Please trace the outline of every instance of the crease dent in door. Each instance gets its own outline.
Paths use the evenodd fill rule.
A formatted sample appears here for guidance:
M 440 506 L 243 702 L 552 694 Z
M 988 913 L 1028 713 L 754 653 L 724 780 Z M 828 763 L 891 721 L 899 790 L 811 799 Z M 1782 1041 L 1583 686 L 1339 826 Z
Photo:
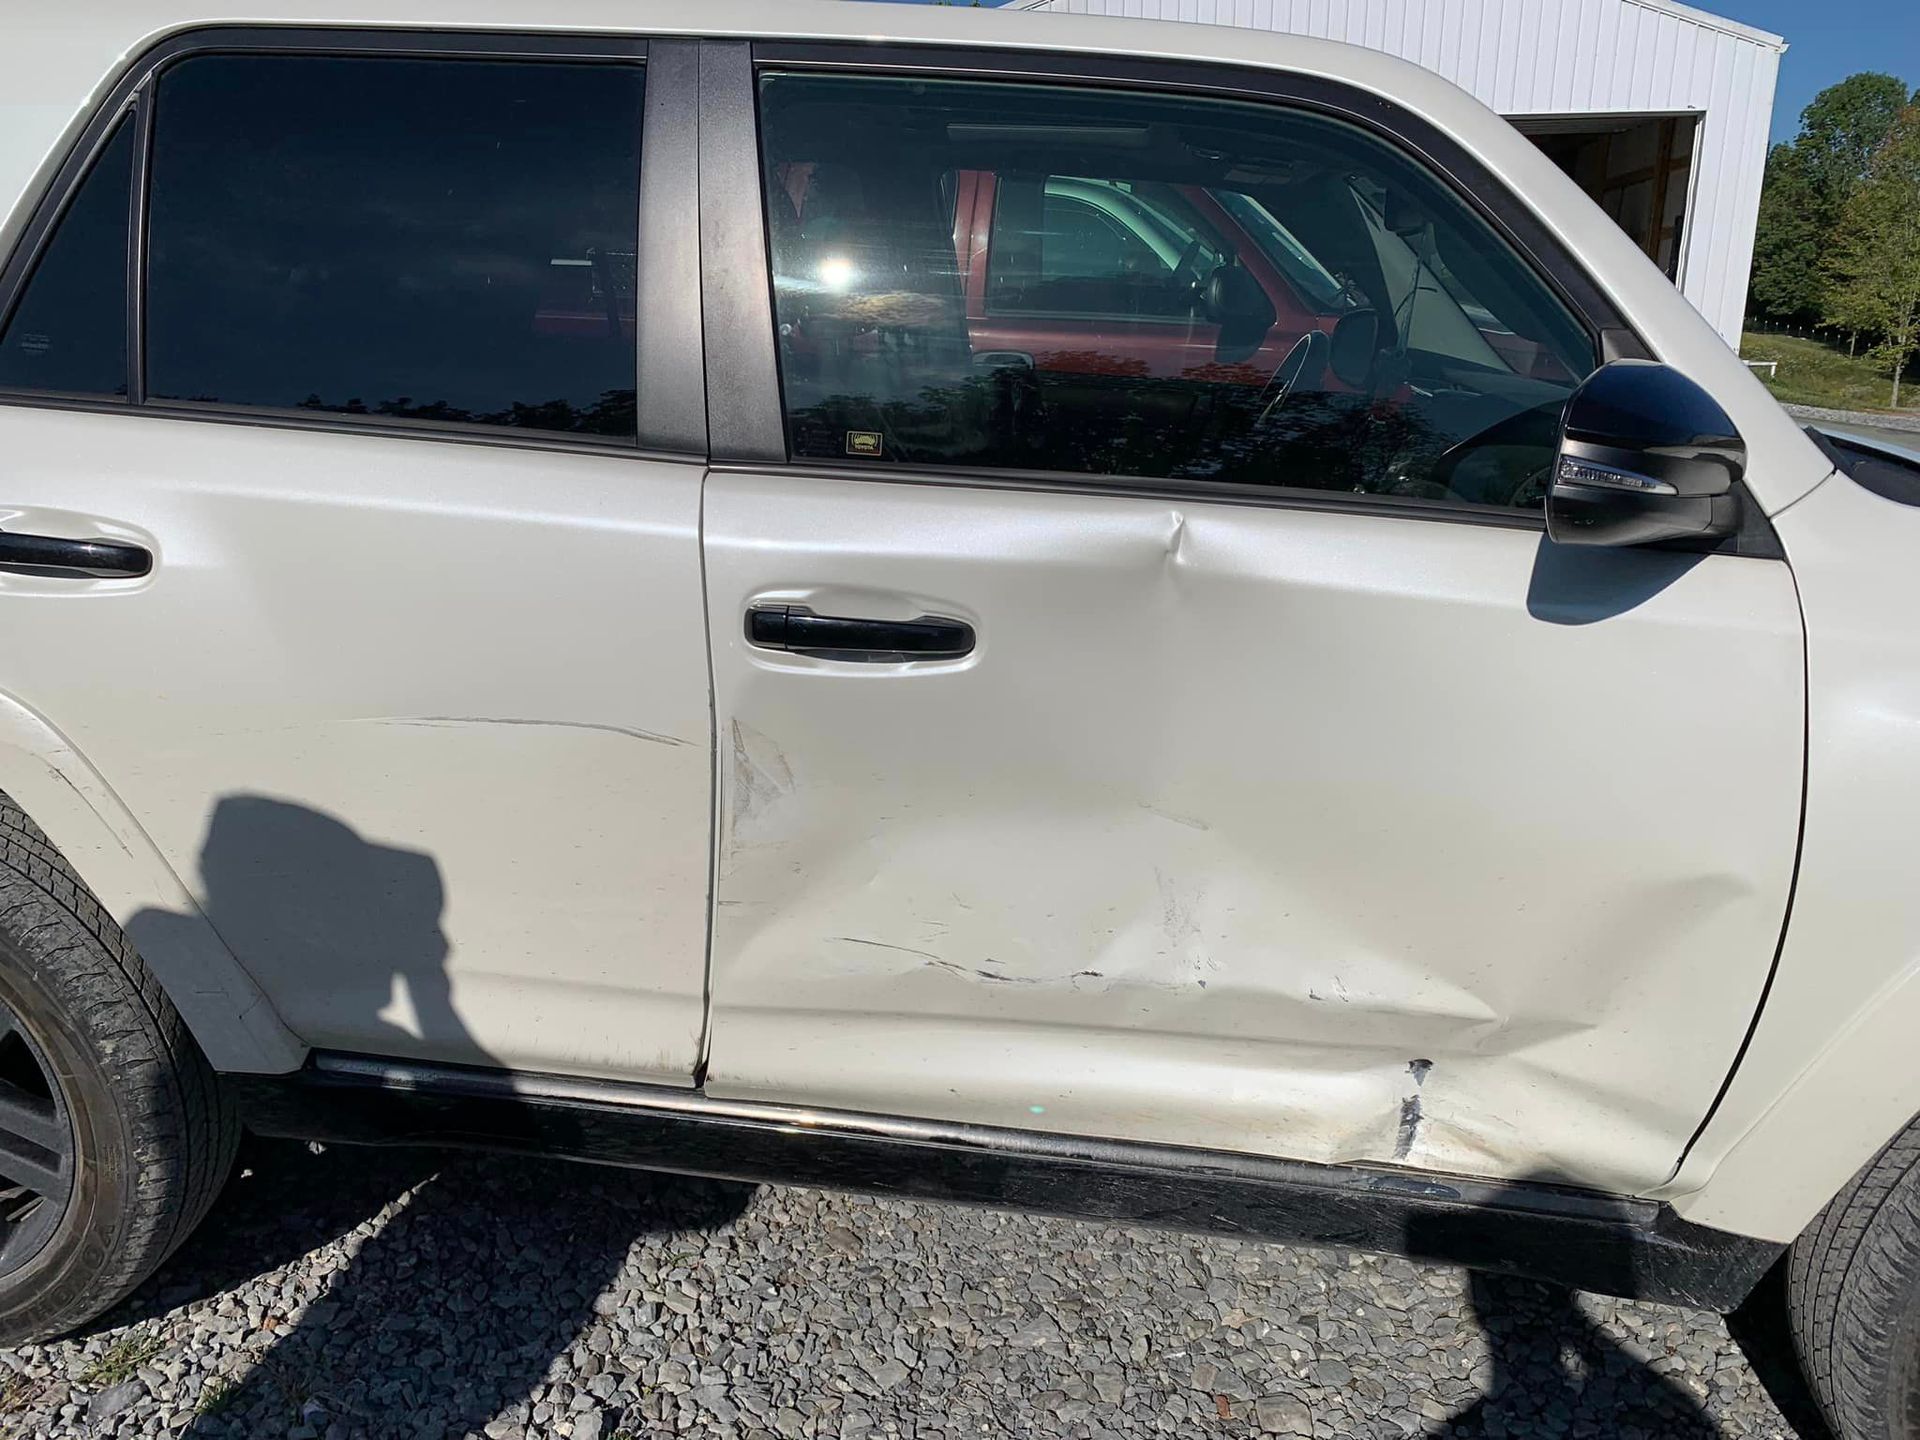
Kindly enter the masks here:
M 1132 1134 L 1330 1162 L 1392 1162 L 1461 1172 L 1553 1174 L 1588 1183 L 1658 1183 L 1732 1052 L 1718 1017 L 1746 1013 L 1761 974 L 1739 958 L 1776 916 L 1769 870 L 1791 853 L 1760 816 L 1737 821 L 1700 765 L 1663 754 L 1649 783 L 1532 785 L 1564 764 L 1561 745 L 1677 722 L 1687 706 L 1609 678 L 1697 662 L 1688 632 L 1716 585 L 1677 583 L 1614 620 L 1573 631 L 1530 617 L 1524 603 L 1537 537 L 1513 531 L 1198 505 L 1178 509 L 1089 496 L 934 499 L 872 484 L 824 524 L 807 501 L 749 477 L 728 477 L 759 509 L 710 491 L 709 561 L 716 634 L 740 599 L 787 578 L 757 571 L 754 535 L 833 534 L 836 562 L 859 553 L 861 586 L 903 581 L 986 597 L 977 662 L 945 672 L 854 674 L 717 651 L 717 687 L 731 742 L 715 952 L 714 1091 L 871 1108 L 883 1093 L 904 1111 L 1085 1133 Z M 1795 670 L 1770 666 L 1793 621 L 1771 593 L 1776 567 L 1747 563 L 1719 572 L 1743 613 L 1715 645 L 1746 685 L 1798 690 Z M 1649 1013 L 1695 1015 L 1709 1032 L 1683 1055 Z M 1721 744 L 1770 748 L 1768 726 Z M 1664 824 L 1644 823 L 1653 793 L 1670 802 Z M 1650 1084 L 1649 1065 L 1687 1079 Z

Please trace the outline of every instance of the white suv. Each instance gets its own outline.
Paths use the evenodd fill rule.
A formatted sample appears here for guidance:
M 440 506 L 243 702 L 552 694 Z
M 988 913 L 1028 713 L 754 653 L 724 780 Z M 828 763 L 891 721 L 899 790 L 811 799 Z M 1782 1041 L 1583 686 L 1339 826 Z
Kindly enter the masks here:
M 416 0 L 237 18 L 184 0 L 23 4 L 0 59 L 0 1162 L 0 1337 L 59 1333 L 111 1306 L 186 1234 L 223 1180 L 239 1129 L 349 1141 L 440 1139 L 751 1179 L 796 1180 L 1403 1251 L 1683 1303 L 1730 1307 L 1783 1255 L 1808 1372 L 1851 1440 L 1920 1434 L 1920 1074 L 1910 1061 L 1920 1013 L 1920 464 L 1802 433 L 1632 243 L 1521 136 L 1439 78 L 1362 49 L 1234 31 L 1052 16 L 798 3 Z

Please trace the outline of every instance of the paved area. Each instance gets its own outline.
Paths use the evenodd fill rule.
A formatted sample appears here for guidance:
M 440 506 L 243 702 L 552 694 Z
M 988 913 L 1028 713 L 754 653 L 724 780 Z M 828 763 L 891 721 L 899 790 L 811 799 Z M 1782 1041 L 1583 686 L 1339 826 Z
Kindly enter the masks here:
M 207 1225 L 143 1291 L 90 1336 L 0 1354 L 0 1433 L 10 1436 L 377 1437 L 701 1437 L 934 1440 L 938 1437 L 1292 1436 L 1819 1437 L 1812 1421 L 1794 1430 L 1767 1389 L 1798 1406 L 1765 1321 L 1720 1317 L 1585 1297 L 1435 1266 L 955 1208 L 741 1187 L 535 1161 L 256 1144 Z
M 1920 412 L 1891 414 L 1886 412 L 1859 412 L 1786 404 L 1785 409 L 1797 419 L 1814 424 L 1856 430 L 1910 445 L 1920 431 Z
M 1843 435 L 1853 435 L 1868 439 L 1882 440 L 1909 449 L 1920 447 L 1920 424 L 1910 430 L 1890 428 L 1886 426 L 1831 422 L 1815 422 L 1823 429 Z

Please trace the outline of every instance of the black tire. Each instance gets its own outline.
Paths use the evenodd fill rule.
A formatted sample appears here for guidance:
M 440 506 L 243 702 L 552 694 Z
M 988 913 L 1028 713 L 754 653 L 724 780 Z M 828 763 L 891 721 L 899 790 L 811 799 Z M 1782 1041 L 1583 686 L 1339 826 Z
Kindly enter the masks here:
M 1863 1168 L 1793 1244 L 1788 1257 L 1787 1292 L 1795 1344 L 1808 1379 L 1834 1431 L 1845 1440 L 1920 1440 L 1920 1120 L 1914 1121 Z
M 61 1170 L 63 1182 L 39 1181 L 43 1192 L 65 1191 L 56 1204 L 16 1186 L 11 1192 L 15 1227 L 0 1254 L 0 1345 L 64 1334 L 111 1309 L 147 1277 L 200 1221 L 231 1170 L 240 1129 L 221 1088 L 174 1007 L 120 930 L 36 825 L 5 794 L 0 794 L 0 1022 L 0 1084 L 25 1129 L 65 1122 L 70 1152 L 48 1162 L 49 1151 L 0 1133 L 0 1185 L 20 1179 L 20 1154 L 43 1171 Z

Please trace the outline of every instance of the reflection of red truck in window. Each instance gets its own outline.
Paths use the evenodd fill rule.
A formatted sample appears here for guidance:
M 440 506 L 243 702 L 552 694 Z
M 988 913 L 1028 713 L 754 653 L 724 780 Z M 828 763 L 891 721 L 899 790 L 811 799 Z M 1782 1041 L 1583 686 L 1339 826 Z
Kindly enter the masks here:
M 1253 196 L 1190 185 L 1141 184 L 1060 176 L 1022 177 L 964 170 L 955 177 L 955 259 L 965 280 L 968 326 L 975 354 L 1027 356 L 1042 375 L 1099 374 L 1263 384 L 1309 331 L 1332 335 L 1342 315 L 1367 308 L 1361 293 L 1325 267 Z M 1475 333 L 1493 362 L 1543 380 L 1568 378 L 1540 345 L 1501 326 L 1489 313 L 1420 272 L 1413 250 L 1362 203 L 1360 210 L 1402 323 L 1417 319 L 1430 329 L 1438 307 L 1453 312 L 1453 331 Z M 1333 389 L 1360 388 L 1358 375 L 1302 376 Z
M 1318 312 L 1303 302 L 1221 206 L 1200 186 L 1139 187 L 1062 177 L 1002 178 L 984 171 L 962 171 L 955 187 L 955 255 L 964 278 L 968 325 L 975 355 L 1028 356 L 1041 375 L 1119 375 L 1263 385 L 1298 339 L 1310 330 L 1330 332 L 1338 315 Z M 1223 266 L 1235 266 L 1249 280 L 1235 295 L 1241 315 L 1222 314 L 1224 296 L 1208 294 L 1209 284 Z

